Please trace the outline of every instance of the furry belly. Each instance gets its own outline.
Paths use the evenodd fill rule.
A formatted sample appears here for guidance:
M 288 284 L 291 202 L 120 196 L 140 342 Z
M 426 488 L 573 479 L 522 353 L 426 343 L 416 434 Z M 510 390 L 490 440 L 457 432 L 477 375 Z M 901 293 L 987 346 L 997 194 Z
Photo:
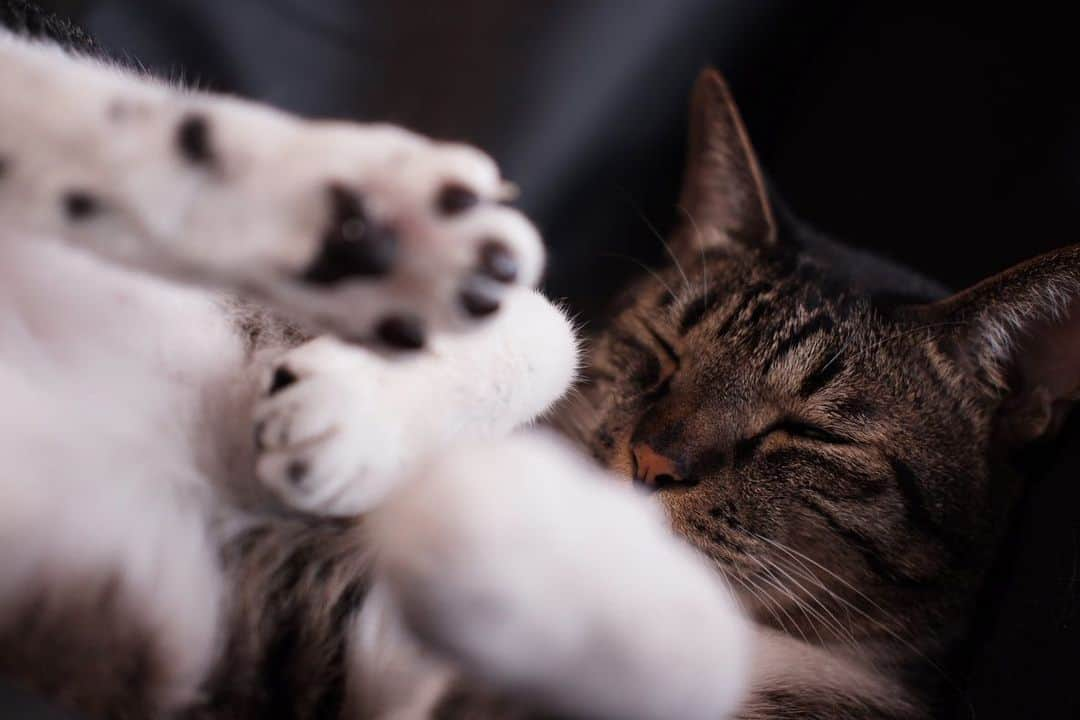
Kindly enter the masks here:
M 37 393 L 34 403 L 52 407 L 69 431 L 54 435 L 57 442 L 73 440 L 68 433 L 94 436 L 99 444 L 125 448 L 122 452 L 146 469 L 177 473 L 179 466 L 197 464 L 204 473 L 233 472 L 235 464 L 228 456 L 238 444 L 225 429 L 247 427 L 224 415 L 245 411 L 246 359 L 242 341 L 213 295 L 168 284 L 160 280 L 105 264 L 86 254 L 54 244 L 40 243 L 0 243 L 0 365 L 9 380 Z M 102 439 L 106 432 L 113 438 L 107 444 Z
M 222 585 L 215 536 L 220 518 L 218 490 L 243 463 L 245 440 L 235 436 L 247 424 L 236 417 L 249 406 L 242 343 L 212 297 L 111 267 L 63 247 L 0 242 L 0 457 L 5 458 L 0 480 L 0 543 L 22 549 L 0 561 L 0 617 L 27 625 L 26 647 L 51 647 L 52 638 L 63 636 L 73 616 L 87 616 L 110 637 L 131 637 L 151 643 L 145 653 L 157 679 L 154 702 L 183 702 L 194 694 L 218 650 Z M 57 666 L 52 670 L 61 675 L 86 672 Z

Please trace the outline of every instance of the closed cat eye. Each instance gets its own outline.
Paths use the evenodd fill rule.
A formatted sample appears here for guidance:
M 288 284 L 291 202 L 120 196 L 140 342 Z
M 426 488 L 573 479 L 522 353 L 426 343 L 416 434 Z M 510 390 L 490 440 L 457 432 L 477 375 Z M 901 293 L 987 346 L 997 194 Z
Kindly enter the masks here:
M 833 433 L 811 424 L 795 420 L 785 420 L 771 427 L 766 434 L 781 431 L 789 435 L 817 442 L 831 444 L 851 444 L 851 440 Z
M 680 366 L 680 358 L 674 346 L 663 337 L 655 328 L 650 325 L 645 325 L 645 329 L 653 340 L 655 344 L 662 352 L 659 358 L 661 362 L 661 377 L 665 379 L 670 377 Z
M 734 460 L 736 464 L 746 461 L 755 453 L 760 445 L 766 438 L 775 433 L 782 432 L 792 437 L 796 437 L 813 442 L 836 445 L 848 445 L 853 443 L 850 439 L 837 435 L 812 424 L 791 419 L 787 419 L 774 424 L 752 437 L 743 440 L 737 443 L 734 449 Z

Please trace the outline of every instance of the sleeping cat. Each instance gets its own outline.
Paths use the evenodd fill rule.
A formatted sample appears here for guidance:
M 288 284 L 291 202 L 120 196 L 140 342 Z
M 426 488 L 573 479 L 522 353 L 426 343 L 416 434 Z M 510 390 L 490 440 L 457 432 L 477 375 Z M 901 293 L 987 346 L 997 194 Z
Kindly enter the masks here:
M 748 720 L 784 718 L 928 718 L 942 715 L 964 679 L 956 658 L 983 581 L 1024 484 L 1009 462 L 1016 452 L 1056 433 L 1080 390 L 1080 246 L 1072 246 L 1028 262 L 955 295 L 912 272 L 840 245 L 799 225 L 771 195 L 724 82 L 715 71 L 705 71 L 694 88 L 686 177 L 680 201 L 684 220 L 670 236 L 673 265 L 640 278 L 616 302 L 609 325 L 593 339 L 581 386 L 559 409 L 555 423 L 604 464 L 649 493 L 664 510 L 673 528 L 729 581 L 754 630 L 748 693 L 736 716 Z M 642 615 L 642 627 L 663 622 L 680 608 L 664 607 Z M 714 671 L 699 682 L 716 682 Z
M 528 291 L 502 288 L 499 315 L 472 334 L 427 337 L 432 350 L 409 358 L 387 356 L 324 338 L 300 344 L 262 313 L 162 279 L 236 290 L 314 326 L 419 345 L 414 322 L 372 334 L 378 315 L 408 304 L 438 327 L 459 327 L 450 308 L 470 274 L 490 237 L 458 222 L 493 211 L 494 178 L 469 203 L 442 202 L 443 169 L 461 173 L 467 161 L 408 137 L 415 174 L 384 158 L 387 131 L 266 124 L 259 109 L 200 98 L 201 131 L 184 122 L 192 100 L 127 79 L 108 86 L 101 71 L 0 37 L 3 135 L 27 139 L 7 146 L 0 199 L 5 276 L 0 298 L 9 313 L 0 333 L 0 448 L 11 464 L 3 482 L 0 667 L 5 675 L 96 716 L 293 717 L 356 716 L 698 718 L 927 718 L 954 677 L 949 661 L 1021 484 L 1003 462 L 1010 452 L 1054 432 L 1076 394 L 1080 353 L 1072 310 L 1080 284 L 1080 249 L 1059 250 L 952 297 L 918 277 L 799 229 L 771 198 L 720 76 L 706 71 L 695 87 L 683 222 L 670 239 L 678 263 L 629 287 L 607 330 L 594 339 L 584 385 L 560 407 L 557 424 L 617 475 L 605 474 L 549 436 L 503 437 L 560 397 L 574 376 L 576 345 L 562 313 Z M 341 256 L 310 271 L 317 244 L 284 274 L 259 264 L 293 246 L 282 229 L 325 227 L 326 214 L 289 212 L 305 181 L 374 167 L 364 184 L 385 192 L 415 249 L 438 238 L 470 247 L 468 264 L 419 263 L 415 271 L 436 286 L 348 281 L 356 295 L 314 290 L 311 281 L 336 272 Z M 17 104 L 5 90 L 16 80 L 45 94 L 64 81 L 78 113 L 116 95 L 144 100 L 120 115 L 141 133 L 132 142 L 38 117 L 42 102 Z M 347 192 L 329 191 L 330 229 L 342 230 L 358 212 Z M 528 259 L 531 235 L 518 223 L 499 237 Z M 50 164 L 36 175 L 16 174 L 39 151 Z M 667 535 L 658 509 L 697 554 Z M 245 163 L 294 171 L 245 175 Z M 80 140 L 97 137 L 103 149 L 80 155 Z M 370 154 L 335 163 L 337 153 L 363 147 Z M 52 155 L 35 139 L 67 138 Z M 101 257 L 157 274 L 153 277 L 102 263 Z M 738 616 L 720 574 L 751 622 Z M 282 135 L 310 151 L 289 154 Z M 86 185 L 110 192 L 104 204 Z
M 770 193 L 722 78 L 706 71 L 694 89 L 687 174 L 680 202 L 684 220 L 669 239 L 677 263 L 628 287 L 606 331 L 594 341 L 583 386 L 563 424 L 597 459 L 654 492 L 677 532 L 718 566 L 759 628 L 759 656 L 742 718 L 861 718 L 929 717 L 963 679 L 951 661 L 1023 483 L 1007 462 L 1016 451 L 1056 432 L 1080 390 L 1080 245 L 1040 257 L 955 295 L 905 270 L 821 237 L 796 223 Z

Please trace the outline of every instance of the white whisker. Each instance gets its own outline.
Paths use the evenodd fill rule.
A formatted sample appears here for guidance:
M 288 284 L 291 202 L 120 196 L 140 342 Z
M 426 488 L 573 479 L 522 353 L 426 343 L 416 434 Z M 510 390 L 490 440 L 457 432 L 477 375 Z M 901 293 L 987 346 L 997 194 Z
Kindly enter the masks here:
M 760 589 L 755 586 L 753 588 L 742 578 L 736 575 L 732 574 L 724 576 L 739 583 L 753 599 L 762 605 L 772 616 L 776 622 L 778 627 L 787 632 L 786 627 L 781 619 L 772 608 L 771 603 L 767 603 L 761 595 Z
M 658 273 L 639 260 L 629 255 L 611 252 L 599 253 L 601 257 L 605 256 L 619 258 L 631 261 L 651 275 L 655 279 L 666 289 L 674 302 L 677 302 L 678 298 L 670 286 L 662 279 Z
M 895 618 L 870 598 L 849 583 L 833 571 L 802 553 L 779 542 L 752 532 L 750 534 L 786 553 L 792 557 L 800 557 L 824 571 L 884 616 L 888 620 L 896 622 Z M 942 668 L 921 650 L 886 624 L 868 613 L 837 593 L 831 593 L 838 601 L 847 605 L 887 634 L 913 652 L 935 669 L 941 676 L 950 682 L 952 681 Z
M 810 625 L 821 646 L 827 645 L 824 640 L 817 627 L 817 623 L 813 622 L 814 619 L 820 619 L 808 612 L 806 607 L 793 592 L 780 581 L 761 560 L 748 554 L 749 558 L 757 563 L 765 574 L 758 576 L 761 580 L 780 592 L 782 595 L 794 603 L 796 609 L 800 610 L 808 620 L 811 620 Z
M 743 578 L 746 582 L 760 591 L 759 599 L 774 604 L 780 611 L 785 616 L 802 639 L 804 643 L 810 644 L 808 639 L 798 622 L 787 611 L 783 604 L 770 596 L 766 588 L 762 588 L 754 582 L 752 576 Z M 785 625 L 781 622 L 781 628 L 790 634 Z M 760 579 L 765 580 L 765 578 Z
M 701 253 L 702 265 L 702 274 L 703 302 L 708 307 L 708 286 L 707 265 L 706 250 L 704 240 L 700 228 L 691 213 L 680 204 L 678 207 L 686 216 L 694 228 L 695 232 L 695 236 Z
M 677 257 L 663 236 L 649 220 L 637 204 L 627 196 L 627 199 L 635 210 L 639 217 L 644 223 L 650 231 L 660 242 L 672 260 L 676 268 L 683 279 L 686 287 L 689 291 L 691 287 L 689 280 L 680 263 Z
M 822 600 L 814 593 L 805 587 L 797 578 L 787 571 L 784 567 L 774 560 L 766 557 L 765 561 L 772 569 L 781 573 L 821 609 L 822 614 L 809 608 L 813 613 L 825 627 L 834 631 L 840 638 L 848 643 L 854 648 L 857 644 L 857 640 L 849 628 L 843 624 Z M 818 581 L 817 584 L 827 592 L 831 593 L 831 590 Z M 763 562 L 758 558 L 752 558 L 759 562 Z M 798 601 L 797 597 L 792 598 Z M 850 622 L 850 614 L 848 616 Z

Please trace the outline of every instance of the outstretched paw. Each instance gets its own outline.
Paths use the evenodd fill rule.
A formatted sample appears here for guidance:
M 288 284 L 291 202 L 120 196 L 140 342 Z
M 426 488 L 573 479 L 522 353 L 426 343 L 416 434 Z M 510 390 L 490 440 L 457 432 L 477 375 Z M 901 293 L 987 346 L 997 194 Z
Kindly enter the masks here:
M 394 127 L 309 126 L 299 137 L 290 158 L 311 165 L 310 169 L 288 171 L 289 184 L 309 183 L 320 206 L 303 229 L 302 252 L 281 258 L 281 266 L 249 279 L 249 285 L 302 318 L 350 339 L 373 340 L 400 349 L 421 348 L 432 329 L 461 329 L 498 311 L 509 288 L 517 284 L 532 285 L 539 280 L 544 252 L 536 230 L 520 213 L 500 203 L 508 189 L 490 158 L 471 147 L 433 142 Z
M 368 519 L 378 567 L 411 629 L 424 641 L 460 665 L 475 681 L 575 717 L 711 720 L 730 716 L 740 700 L 748 663 L 748 633 L 724 584 L 702 559 L 670 533 L 660 511 L 551 437 L 520 436 L 495 444 L 446 453 L 401 486 Z
M 498 311 L 508 287 L 537 284 L 545 253 L 536 230 L 520 213 L 502 204 L 512 189 L 486 154 L 465 145 L 435 142 L 397 127 L 303 120 L 255 103 L 180 91 L 85 60 L 65 59 L 49 49 L 0 37 L 0 63 L 5 69 L 4 113 L 0 113 L 0 137 L 3 141 L 0 213 L 18 236 L 59 238 L 130 266 L 255 296 L 312 330 L 404 348 L 421 347 L 431 331 L 464 328 Z

